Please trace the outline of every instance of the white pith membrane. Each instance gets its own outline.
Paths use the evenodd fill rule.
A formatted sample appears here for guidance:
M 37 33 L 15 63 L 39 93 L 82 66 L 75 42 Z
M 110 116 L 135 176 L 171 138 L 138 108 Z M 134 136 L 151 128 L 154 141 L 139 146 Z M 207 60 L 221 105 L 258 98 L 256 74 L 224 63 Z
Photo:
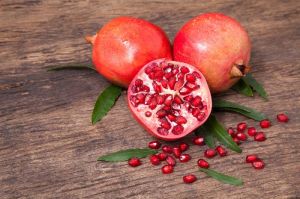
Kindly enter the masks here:
M 178 62 L 161 59 L 148 63 L 137 75 L 138 78 L 133 80 L 128 89 L 128 100 L 135 116 L 142 123 L 147 127 L 147 130 L 153 131 L 161 137 L 163 138 L 174 137 L 182 137 L 196 128 L 206 121 L 211 111 L 211 96 L 206 82 L 202 74 L 196 69 L 190 65 Z M 187 75 L 195 77 L 195 82 L 191 81 L 187 82 Z M 175 77 L 175 88 L 169 88 L 173 77 Z M 189 69 L 189 72 L 185 73 L 181 71 L 182 67 Z M 155 82 L 161 91 L 154 89 L 153 82 Z M 175 103 L 174 96 L 180 97 L 179 103 Z M 170 94 L 172 97 L 172 102 L 170 106 L 167 105 L 170 98 Z M 136 84 L 137 80 L 142 80 L 142 85 Z M 188 95 L 191 100 L 188 101 L 183 98 L 187 97 Z M 184 94 L 185 89 L 188 88 L 187 94 Z M 158 112 L 161 113 L 161 118 L 158 117 Z M 177 69 L 178 73 L 174 74 Z M 180 82 L 184 82 L 183 86 Z M 145 92 L 149 88 L 149 92 Z M 192 105 L 196 103 L 196 107 Z M 196 87 L 197 84 L 201 87 Z M 185 121 L 182 117 L 186 119 Z

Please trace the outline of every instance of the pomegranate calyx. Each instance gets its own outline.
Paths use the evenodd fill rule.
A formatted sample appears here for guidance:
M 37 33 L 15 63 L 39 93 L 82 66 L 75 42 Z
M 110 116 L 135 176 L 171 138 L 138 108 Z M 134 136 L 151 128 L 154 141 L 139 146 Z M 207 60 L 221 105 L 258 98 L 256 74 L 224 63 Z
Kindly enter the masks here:
M 230 77 L 233 78 L 239 78 L 245 76 L 249 71 L 250 73 L 251 68 L 250 66 L 242 65 L 244 64 L 239 64 L 235 63 L 232 67 L 232 68 L 230 72 Z
M 92 36 L 89 35 L 85 37 L 85 40 L 92 45 L 94 45 L 95 40 L 97 36 L 97 34 L 96 34 Z

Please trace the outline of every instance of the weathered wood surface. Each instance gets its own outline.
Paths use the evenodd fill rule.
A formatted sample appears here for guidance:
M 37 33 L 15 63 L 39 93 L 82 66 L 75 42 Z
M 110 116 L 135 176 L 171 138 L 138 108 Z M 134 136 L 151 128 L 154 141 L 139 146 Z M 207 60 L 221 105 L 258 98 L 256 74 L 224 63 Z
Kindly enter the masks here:
M 300 90 L 300 1 L 296 0 L 235 1 L 231 0 L 213 1 L 182 1 L 178 0 L 160 1 L 140 1 L 120 0 L 116 1 L 60 0 L 43 1 L 39 0 L 1 0 L 0 5 L 0 143 L 0 198 L 193 198 L 300 198 L 300 138 Z M 84 42 L 83 35 L 95 33 L 99 27 L 113 17 L 127 15 L 145 18 L 163 27 L 172 40 L 177 30 L 189 19 L 201 13 L 211 11 L 223 12 L 238 19 L 247 29 L 252 39 L 253 50 L 251 63 L 254 67 L 253 74 L 264 85 L 270 96 L 267 102 L 258 97 L 248 98 L 229 91 L 221 97 L 253 107 L 264 112 L 273 119 L 274 126 L 266 131 L 268 139 L 262 143 L 248 142 L 242 145 L 243 154 L 230 153 L 228 157 L 214 159 L 210 161 L 215 169 L 243 179 L 246 184 L 240 188 L 222 184 L 196 171 L 195 160 L 201 157 L 205 147 L 200 148 L 194 147 L 189 152 L 194 157 L 193 161 L 176 167 L 176 172 L 171 175 L 162 175 L 159 167 L 154 167 L 146 163 L 137 168 L 129 168 L 126 163 L 107 163 L 95 162 L 99 155 L 127 148 L 144 147 L 151 138 L 131 117 L 125 103 L 124 92 L 110 113 L 99 123 L 93 126 L 90 121 L 91 112 L 97 96 L 108 84 L 105 79 L 91 71 L 72 71 L 46 72 L 49 65 L 62 65 L 72 63 L 90 63 L 91 48 Z M 256 171 L 244 162 L 245 154 L 258 153 L 268 165 L 261 171 Z M 244 120 L 255 126 L 253 121 L 237 115 L 227 113 L 217 115 L 228 127 Z M 286 125 L 275 123 L 275 113 L 286 111 L 292 120 Z M 182 184 L 182 176 L 187 173 L 196 173 L 200 180 L 191 185 Z

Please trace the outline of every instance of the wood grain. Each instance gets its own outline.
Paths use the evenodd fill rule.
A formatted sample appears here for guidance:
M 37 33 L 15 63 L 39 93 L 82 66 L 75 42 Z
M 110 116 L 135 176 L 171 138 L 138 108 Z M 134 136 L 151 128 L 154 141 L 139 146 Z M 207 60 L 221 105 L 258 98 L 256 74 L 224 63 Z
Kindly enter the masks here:
M 114 1 L 72 0 L 1 0 L 0 5 L 0 130 L 0 198 L 300 198 L 300 150 L 300 115 L 300 58 L 300 1 L 292 0 L 236 1 L 232 0 L 212 1 L 181 1 L 177 0 L 159 1 L 118 0 Z M 243 179 L 246 184 L 240 188 L 222 184 L 197 171 L 196 160 L 201 157 L 205 148 L 192 147 L 189 153 L 195 158 L 191 162 L 177 166 L 174 174 L 162 175 L 159 167 L 150 166 L 145 158 L 144 164 L 137 168 L 129 168 L 126 163 L 106 163 L 96 162 L 97 156 L 118 150 L 136 147 L 144 147 L 152 138 L 132 119 L 126 105 L 124 92 L 109 114 L 99 123 L 93 126 L 90 120 L 92 109 L 97 96 L 109 83 L 99 75 L 91 71 L 69 71 L 49 72 L 45 70 L 51 65 L 61 65 L 73 63 L 90 64 L 91 48 L 83 40 L 84 35 L 95 33 L 104 23 L 116 16 L 127 15 L 144 18 L 162 27 L 172 39 L 177 31 L 188 19 L 201 13 L 214 11 L 222 12 L 239 20 L 249 32 L 253 45 L 252 60 L 254 77 L 263 83 L 270 96 L 267 102 L 258 97 L 248 98 L 230 91 L 219 96 L 257 109 L 266 113 L 273 122 L 273 126 L 265 131 L 268 138 L 264 143 L 247 142 L 241 145 L 244 151 L 241 155 L 231 152 L 228 157 L 214 159 L 210 161 L 214 169 Z M 245 154 L 256 153 L 266 161 L 266 169 L 257 172 L 244 162 Z M 258 124 L 241 116 L 228 113 L 221 113 L 216 116 L 228 126 L 233 126 L 240 121 L 245 121 L 252 125 Z M 191 185 L 182 184 L 182 176 L 187 173 L 196 173 L 200 180 Z M 275 114 L 286 111 L 291 119 L 288 124 L 278 124 L 275 120 Z

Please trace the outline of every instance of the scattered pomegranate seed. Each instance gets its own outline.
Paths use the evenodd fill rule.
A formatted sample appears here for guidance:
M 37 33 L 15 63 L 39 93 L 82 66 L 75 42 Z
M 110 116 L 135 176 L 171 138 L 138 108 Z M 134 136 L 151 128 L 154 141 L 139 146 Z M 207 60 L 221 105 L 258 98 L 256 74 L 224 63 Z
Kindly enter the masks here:
M 283 113 L 281 113 L 277 115 L 277 118 L 278 122 L 282 122 L 285 123 L 289 121 L 289 119 L 287 115 Z
M 246 163 L 251 163 L 257 160 L 258 160 L 258 159 L 257 155 L 251 154 L 253 155 L 247 155 L 246 158 Z
M 198 166 L 202 168 L 209 168 L 209 163 L 203 159 L 199 159 L 197 162 Z
M 236 137 L 234 137 L 233 140 L 237 145 L 240 145 L 241 144 L 240 140 Z
M 168 174 L 173 173 L 174 169 L 174 167 L 170 165 L 164 165 L 161 169 L 161 170 L 163 174 Z
M 206 151 L 205 149 L 204 156 L 208 158 L 214 158 L 212 157 L 216 156 L 216 151 L 213 149 L 207 149 Z
M 255 136 L 257 132 L 256 131 L 255 127 L 249 127 L 248 130 L 248 135 L 251 136 Z
M 247 137 L 245 133 L 239 132 L 238 134 L 237 132 L 236 138 L 241 141 L 246 141 L 247 139 Z
M 166 159 L 166 161 L 168 165 L 175 166 L 176 165 L 176 161 L 175 158 L 169 155 L 168 155 Z
M 189 174 L 184 176 L 183 177 L 184 184 L 185 183 L 189 184 L 195 182 L 197 179 L 195 175 Z
M 204 138 L 200 136 L 195 137 L 193 139 L 193 143 L 196 145 L 200 145 L 198 146 L 204 145 Z
M 162 147 L 162 151 L 166 153 L 172 153 L 173 151 L 172 147 L 167 145 L 165 145 Z
M 189 146 L 189 145 L 183 142 L 179 144 L 179 147 L 182 152 L 188 150 Z
M 257 141 L 261 142 L 266 140 L 266 138 L 263 132 L 259 132 L 254 136 L 254 140 Z
M 148 147 L 152 149 L 159 149 L 161 147 L 161 143 L 158 141 L 151 141 L 150 143 L 149 141 Z
M 237 130 L 238 132 L 242 132 L 247 128 L 247 124 L 244 122 L 242 122 L 237 125 Z
M 227 155 L 227 151 L 221 146 L 217 146 L 216 149 L 217 153 L 218 151 L 219 156 L 221 156 L 222 157 Z
M 160 161 L 166 160 L 167 156 L 167 154 L 165 153 L 161 153 L 157 154 L 157 155 Z
M 267 119 L 260 121 L 260 124 L 261 128 L 269 128 L 271 126 L 271 122 Z
M 264 162 L 262 161 L 264 160 L 259 159 L 257 160 L 253 162 L 252 161 L 252 166 L 256 169 L 263 169 L 265 166 Z
M 128 160 L 128 164 L 132 167 L 136 167 L 142 164 L 141 163 L 141 162 L 139 158 L 134 158 L 136 157 L 132 158 Z
M 154 165 L 159 165 L 160 164 L 160 160 L 157 155 L 151 155 L 150 158 L 150 162 Z
M 180 162 L 188 162 L 191 158 L 192 157 L 188 154 L 181 154 L 179 158 Z
M 232 136 L 230 137 L 235 137 L 236 135 L 234 129 L 231 127 L 230 126 L 227 130 L 228 134 Z
M 181 155 L 181 151 L 179 147 L 173 147 L 173 153 L 176 158 L 177 158 Z

